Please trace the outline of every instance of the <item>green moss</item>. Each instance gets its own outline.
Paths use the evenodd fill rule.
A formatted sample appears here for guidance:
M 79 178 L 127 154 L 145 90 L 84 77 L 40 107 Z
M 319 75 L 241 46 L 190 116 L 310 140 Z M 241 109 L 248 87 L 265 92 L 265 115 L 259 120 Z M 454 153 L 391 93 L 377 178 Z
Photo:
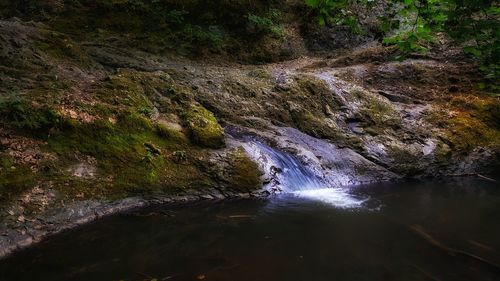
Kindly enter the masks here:
M 127 76 L 116 75 L 110 77 L 100 85 L 100 88 L 96 92 L 96 97 L 100 100 L 111 105 L 118 106 L 135 107 L 139 111 L 140 108 L 152 107 L 152 104 L 146 96 L 143 87 L 138 83 Z
M 290 113 L 295 127 L 301 131 L 317 138 L 326 139 L 331 140 L 340 145 L 348 146 L 352 148 L 359 148 L 362 143 L 358 137 L 349 135 L 337 128 L 332 127 L 328 126 L 327 122 L 321 120 L 308 111 L 302 110 L 292 110 Z
M 301 75 L 296 78 L 296 82 L 298 87 L 298 93 L 295 93 L 295 95 L 305 96 L 303 97 L 312 96 L 327 97 L 333 99 L 329 101 L 329 104 L 336 108 L 340 107 L 342 104 L 342 102 L 337 95 L 331 93 L 331 90 L 327 84 L 323 81 L 317 78 L 306 75 Z M 336 104 L 333 106 L 332 102 Z
M 67 122 L 59 129 L 52 134 L 48 141 L 49 149 L 56 153 L 62 158 L 68 157 L 76 153 L 89 155 L 97 159 L 100 171 L 107 174 L 114 174 L 117 181 L 125 183 L 130 181 L 131 184 L 150 183 L 155 179 L 154 175 L 156 168 L 160 168 L 162 164 L 160 157 L 154 157 L 150 164 L 143 161 L 144 157 L 148 155 L 147 149 L 143 144 L 147 142 L 151 142 L 160 147 L 167 145 L 164 141 L 157 137 L 153 130 L 153 126 L 146 119 L 139 116 L 131 114 L 129 115 L 123 114 L 118 120 L 117 124 L 113 124 L 107 121 L 102 120 L 87 124 L 80 124 L 73 121 Z
M 47 106 L 35 106 L 29 102 L 23 99 L 11 99 L 0 99 L 0 111 L 1 115 L 0 119 L 8 125 L 16 129 L 32 132 L 46 131 L 58 125 L 60 121 L 60 116 L 55 110 Z
M 193 142 L 203 147 L 214 148 L 220 148 L 224 146 L 224 132 L 222 128 L 213 114 L 213 113 L 201 106 L 192 105 L 187 111 L 184 115 L 184 119 L 187 127 L 188 127 L 190 136 Z
M 173 129 L 167 127 L 167 126 L 160 124 L 155 124 L 155 128 L 157 135 L 163 139 L 170 140 L 176 142 L 180 144 L 187 144 L 188 142 L 187 138 L 186 137 L 183 133 Z
M 195 183 L 206 182 L 210 177 L 201 172 L 195 162 L 202 155 L 192 147 L 182 133 L 169 130 L 136 113 L 130 112 L 122 112 L 117 115 L 116 123 L 112 123 L 106 120 L 98 119 L 92 123 L 80 123 L 74 120 L 64 120 L 61 126 L 52 132 L 48 142 L 48 149 L 59 156 L 62 167 L 57 175 L 50 177 L 57 180 L 57 188 L 65 194 L 77 194 L 78 191 L 97 196 L 126 196 L 132 193 L 149 193 L 161 190 L 169 192 L 185 188 L 196 188 Z M 63 167 L 74 163 L 74 155 L 90 155 L 97 160 L 98 175 L 97 182 L 90 184 L 66 174 Z M 173 151 L 186 151 L 186 157 L 180 162 L 176 160 Z M 68 183 L 75 186 L 68 187 Z
M 449 101 L 449 105 L 457 111 L 468 112 L 473 115 L 492 126 L 500 129 L 500 104 L 498 101 L 498 99 L 482 95 L 474 95 L 470 94 L 468 95 L 461 95 L 455 96 Z
M 192 145 L 184 133 L 170 129 L 163 125 L 153 123 L 145 110 L 154 111 L 152 99 L 158 99 L 159 94 L 164 95 L 159 100 L 167 101 L 171 114 L 175 114 L 183 105 L 170 101 L 168 89 L 172 89 L 172 81 L 168 75 L 162 72 L 149 73 L 132 70 L 121 70 L 116 74 L 94 84 L 92 91 L 95 102 L 92 106 L 78 101 L 71 105 L 75 111 L 88 113 L 93 117 L 86 121 L 67 118 L 58 111 L 59 104 L 51 102 L 57 98 L 47 98 L 50 93 L 50 87 L 36 87 L 29 93 L 30 103 L 23 99 L 3 98 L 0 102 L 0 120 L 11 128 L 32 134 L 39 130 L 47 141 L 47 146 L 41 148 L 55 157 L 48 160 L 49 170 L 33 176 L 33 181 L 29 180 L 22 182 L 20 177 L 12 171 L 2 168 L 1 186 L 22 190 L 34 181 L 50 181 L 52 186 L 71 199 L 83 192 L 87 196 L 121 197 L 136 193 L 149 193 L 159 191 L 172 192 L 186 188 L 201 188 L 214 185 L 210 176 L 203 171 L 199 162 L 204 158 L 204 151 Z M 201 107 L 194 107 L 186 115 L 193 125 L 192 130 L 200 144 L 205 144 L 210 147 L 223 146 L 223 132 L 212 113 Z M 70 168 L 82 159 L 80 155 L 91 156 L 97 162 L 97 176 L 93 178 L 79 178 L 73 175 Z M 185 157 L 180 161 L 173 151 L 185 151 Z M 8 191 L 0 191 L 1 196 L 6 196 Z M 16 165 L 17 172 L 22 170 Z M 27 171 L 21 171 L 27 175 Z
M 12 158 L 5 154 L 0 154 L 0 202 L 5 202 L 10 200 L 24 191 L 31 188 L 35 185 L 35 176 L 29 167 L 23 165 L 19 165 L 14 162 Z
M 363 104 L 359 113 L 360 118 L 365 124 L 364 128 L 365 128 L 367 132 L 376 135 L 382 133 L 386 129 L 393 129 L 398 130 L 401 126 L 402 119 L 398 114 L 392 107 L 389 103 L 385 102 L 373 97 L 360 93 L 356 94 L 361 100 Z
M 77 101 L 75 105 L 75 107 L 78 111 L 87 113 L 87 114 L 103 119 L 107 119 L 114 116 L 119 113 L 118 109 L 114 107 L 104 103 L 96 103 L 92 105 L 91 105 L 87 103 Z
M 483 105 L 483 106 L 479 108 L 479 117 L 490 126 L 497 129 L 498 130 L 500 130 L 500 101 L 499 103 L 497 99 L 496 101 L 487 103 Z
M 260 178 L 261 173 L 256 163 L 254 162 L 248 157 L 243 148 L 240 148 L 234 152 L 229 154 L 231 167 L 230 172 L 230 181 L 234 189 L 247 192 L 260 188 L 262 186 L 262 182 Z
M 392 172 L 393 171 L 407 176 L 411 176 L 420 173 L 422 169 L 418 167 L 417 163 L 420 163 L 420 156 L 412 154 L 411 152 L 401 147 L 397 146 L 392 146 L 392 145 L 388 147 L 387 152 L 389 157 L 393 158 L 393 162 L 390 168 Z
M 497 100 L 486 96 L 465 95 L 461 96 L 456 96 L 445 106 L 440 110 L 436 109 L 430 112 L 426 120 L 430 123 L 446 129 L 443 135 L 447 140 L 453 151 L 468 152 L 479 146 L 486 147 L 496 147 L 500 146 L 500 106 Z
M 128 111 L 125 111 L 118 114 L 117 122 L 118 128 L 122 129 L 126 131 L 135 132 L 149 132 L 153 131 L 154 126 L 149 119 L 137 113 Z
M 60 33 L 52 32 L 46 32 L 44 40 L 37 41 L 34 45 L 37 49 L 45 53 L 53 58 L 61 61 L 65 61 L 70 62 L 78 66 L 87 68 L 96 65 L 93 61 L 88 55 L 80 46 L 79 44 L 75 42 L 67 36 Z
M 471 116 L 465 113 L 463 113 L 447 121 L 451 126 L 451 132 L 448 133 L 448 138 L 451 142 L 455 150 L 465 151 L 469 151 L 479 146 L 500 146 L 500 130 L 490 126 L 479 119 Z
M 110 108 L 132 110 L 145 116 L 150 117 L 154 111 L 154 106 L 152 100 L 158 99 L 158 93 L 162 93 L 172 88 L 172 81 L 168 74 L 161 72 L 141 72 L 133 70 L 120 70 L 117 74 L 108 77 L 97 85 L 95 91 L 95 97 Z

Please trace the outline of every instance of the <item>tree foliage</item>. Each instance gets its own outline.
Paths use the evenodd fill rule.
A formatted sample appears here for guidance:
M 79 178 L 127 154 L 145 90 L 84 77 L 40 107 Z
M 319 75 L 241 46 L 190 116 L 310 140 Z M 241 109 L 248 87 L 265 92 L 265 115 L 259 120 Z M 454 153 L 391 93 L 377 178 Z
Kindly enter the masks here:
M 402 53 L 398 58 L 403 60 L 406 55 L 416 52 L 426 52 L 431 44 L 436 40 L 437 34 L 445 34 L 455 42 L 462 45 L 465 53 L 480 60 L 481 64 L 480 69 L 484 74 L 487 82 L 480 85 L 483 89 L 498 95 L 500 88 L 498 80 L 500 76 L 500 22 L 500 5 L 498 1 L 490 0 L 378 0 L 385 2 L 388 6 L 386 10 L 387 14 L 381 17 L 379 29 L 386 35 L 385 44 L 398 46 Z M 349 4 L 374 4 L 375 0 L 305 0 L 306 5 L 312 8 L 316 14 L 319 24 L 339 24 L 357 27 L 356 20 L 348 11 Z
M 316 14 L 316 18 L 319 24 L 323 26 L 329 24 L 342 25 L 346 25 L 352 28 L 353 31 L 357 33 L 361 33 L 362 31 L 359 25 L 356 17 L 352 11 L 348 9 L 349 5 L 362 3 L 363 4 L 368 4 L 374 2 L 374 0 L 305 0 L 306 5 L 314 10 Z

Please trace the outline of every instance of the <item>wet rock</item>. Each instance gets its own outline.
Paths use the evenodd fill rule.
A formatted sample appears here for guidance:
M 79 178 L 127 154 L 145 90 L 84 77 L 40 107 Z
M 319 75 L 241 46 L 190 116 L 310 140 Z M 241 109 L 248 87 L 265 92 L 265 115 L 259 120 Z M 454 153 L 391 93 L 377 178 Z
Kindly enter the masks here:
M 266 148 L 261 148 L 258 142 L 259 137 L 264 142 L 272 143 L 277 149 L 291 153 L 296 156 L 298 160 L 314 177 L 318 177 L 326 186 L 333 187 L 339 187 L 358 184 L 395 179 L 399 178 L 399 176 L 378 165 L 373 163 L 349 148 L 340 148 L 333 144 L 327 142 L 307 135 L 293 128 L 279 127 L 270 126 L 268 131 L 260 131 L 248 130 L 251 134 L 258 136 L 257 140 L 251 139 L 244 139 L 240 140 L 246 151 L 260 166 L 271 186 L 280 186 L 285 179 L 279 177 L 281 166 Z M 241 128 L 237 129 L 231 128 L 229 132 L 236 130 L 247 130 Z

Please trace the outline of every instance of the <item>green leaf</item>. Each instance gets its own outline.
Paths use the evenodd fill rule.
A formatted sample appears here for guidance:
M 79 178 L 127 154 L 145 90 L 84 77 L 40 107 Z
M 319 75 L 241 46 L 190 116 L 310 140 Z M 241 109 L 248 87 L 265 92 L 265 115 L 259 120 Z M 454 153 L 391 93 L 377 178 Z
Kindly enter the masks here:
M 306 5 L 308 5 L 310 7 L 315 8 L 319 6 L 320 0 L 305 0 Z
M 485 13 L 492 15 L 499 15 L 500 13 L 500 7 L 491 7 L 485 11 L 487 12 Z
M 323 16 L 318 16 L 318 22 L 320 26 L 324 26 L 326 23 L 325 17 Z
M 476 47 L 468 46 L 469 47 L 464 47 L 463 50 L 465 53 L 473 56 L 478 57 L 482 55 L 482 54 L 481 50 L 477 49 Z

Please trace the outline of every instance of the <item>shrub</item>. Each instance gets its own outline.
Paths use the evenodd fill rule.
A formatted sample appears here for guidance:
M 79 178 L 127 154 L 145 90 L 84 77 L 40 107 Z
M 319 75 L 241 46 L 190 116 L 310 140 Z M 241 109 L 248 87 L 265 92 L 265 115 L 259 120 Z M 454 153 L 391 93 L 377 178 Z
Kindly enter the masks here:
M 258 32 L 270 33 L 280 38 L 284 36 L 284 32 L 282 26 L 278 22 L 282 14 L 278 11 L 273 9 L 268 12 L 267 16 L 260 16 L 255 14 L 249 13 L 247 17 L 250 27 Z
M 480 70 L 484 73 L 485 82 L 479 85 L 482 89 L 490 92 L 495 95 L 500 94 L 500 86 L 497 78 L 500 74 L 500 67 L 498 63 L 500 59 L 500 40 L 498 35 L 500 31 L 500 25 L 499 21 L 500 9 L 494 1 L 476 0 L 469 1 L 457 0 L 427 0 L 405 1 L 401 4 L 399 0 L 388 1 L 399 7 L 399 13 L 403 21 L 394 25 L 387 25 L 404 30 L 398 34 L 385 40 L 385 44 L 394 44 L 398 46 L 404 55 L 416 51 L 426 51 L 426 44 L 433 42 L 434 36 L 437 32 L 444 32 L 458 43 L 465 44 L 464 53 L 476 58 L 481 62 Z
M 354 32 L 359 33 L 363 33 L 358 23 L 357 17 L 348 9 L 349 4 L 353 2 L 364 2 L 368 3 L 373 1 L 367 0 L 360 0 L 356 1 L 344 0 L 305 0 L 306 5 L 310 7 L 315 13 L 316 19 L 321 26 L 329 24 L 338 25 L 345 25 L 350 27 Z

